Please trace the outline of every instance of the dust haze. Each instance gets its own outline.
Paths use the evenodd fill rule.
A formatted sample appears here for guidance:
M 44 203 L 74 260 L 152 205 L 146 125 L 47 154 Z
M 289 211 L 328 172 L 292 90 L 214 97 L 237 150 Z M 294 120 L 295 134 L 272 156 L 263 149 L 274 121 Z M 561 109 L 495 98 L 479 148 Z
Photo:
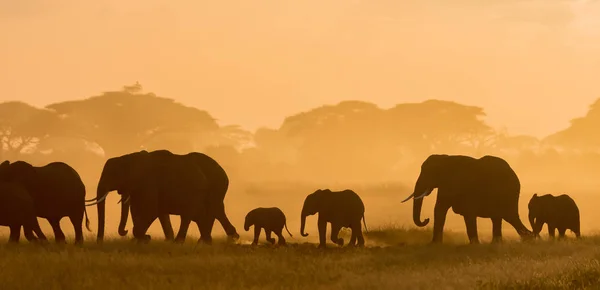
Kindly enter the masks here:
M 0 0 L 0 33 L 6 41 L 0 46 L 0 130 L 2 160 L 24 160 L 38 166 L 63 160 L 77 170 L 86 184 L 88 198 L 95 196 L 98 179 L 106 159 L 136 151 L 164 149 L 180 154 L 196 151 L 210 155 L 226 169 L 231 182 L 225 201 L 227 215 L 247 241 L 252 233 L 241 231 L 245 214 L 255 207 L 280 207 L 286 215 L 293 242 L 314 241 L 317 237 L 316 216 L 307 219 L 308 239 L 298 235 L 302 201 L 317 188 L 354 189 L 365 202 L 368 229 L 391 224 L 412 228 L 412 204 L 399 202 L 411 194 L 422 163 L 429 154 L 495 155 L 507 159 L 521 180 L 520 215 L 526 221 L 527 203 L 534 193 L 570 194 L 580 207 L 583 236 L 599 230 L 597 209 L 600 162 L 600 89 L 597 85 L 600 72 L 600 1 L 384 1 L 140 1 L 12 1 Z M 107 199 L 106 234 L 115 236 L 119 217 L 118 195 L 112 192 Z M 465 232 L 463 218 L 449 211 L 445 230 Z M 491 240 L 491 222 L 478 219 L 482 241 Z M 424 201 L 422 216 L 432 218 L 435 193 Z M 157 220 L 148 231 L 156 240 L 165 237 Z M 87 207 L 93 230 L 95 236 L 97 224 L 96 207 Z M 67 236 L 74 233 L 66 219 L 61 223 Z M 516 236 L 514 229 L 505 225 L 503 235 Z M 224 235 L 221 225 L 214 225 L 214 236 Z M 43 231 L 51 231 L 46 221 L 40 219 Z M 190 227 L 189 235 L 198 237 L 198 228 Z M 174 228 L 178 230 L 179 217 L 172 217 Z

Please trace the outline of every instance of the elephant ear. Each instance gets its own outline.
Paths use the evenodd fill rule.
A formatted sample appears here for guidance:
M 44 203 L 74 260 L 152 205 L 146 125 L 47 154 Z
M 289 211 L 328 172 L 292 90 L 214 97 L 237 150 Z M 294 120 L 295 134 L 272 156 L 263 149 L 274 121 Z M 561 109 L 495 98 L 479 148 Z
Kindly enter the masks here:
M 0 164 L 0 168 L 2 168 L 8 166 L 10 163 L 10 161 L 6 160 Z
M 538 196 L 538 194 L 536 193 L 534 193 L 533 198 L 537 198 Z

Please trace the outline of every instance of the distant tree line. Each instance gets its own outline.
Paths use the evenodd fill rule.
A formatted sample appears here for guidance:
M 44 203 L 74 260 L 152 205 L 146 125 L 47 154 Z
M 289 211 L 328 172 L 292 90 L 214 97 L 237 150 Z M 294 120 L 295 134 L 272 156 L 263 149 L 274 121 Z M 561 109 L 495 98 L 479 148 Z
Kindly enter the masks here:
M 0 159 L 16 160 L 20 159 L 39 164 L 61 160 L 73 165 L 90 182 L 99 175 L 102 165 L 107 158 L 141 150 L 169 149 L 175 153 L 198 151 L 211 155 L 224 165 L 232 177 L 249 182 L 303 181 L 358 182 L 394 182 L 418 174 L 422 160 L 428 155 L 434 153 L 465 154 L 477 157 L 487 154 L 501 155 L 525 175 L 560 176 L 566 172 L 584 177 L 600 169 L 600 135 L 597 130 L 600 124 L 600 99 L 592 104 L 587 115 L 572 120 L 568 128 L 541 139 L 524 135 L 514 136 L 486 125 L 484 108 L 447 101 L 429 100 L 419 103 L 402 103 L 386 110 L 364 101 L 344 101 L 335 105 L 326 105 L 286 117 L 279 128 L 263 128 L 250 132 L 237 125 L 222 126 L 206 111 L 180 104 L 171 99 L 144 92 L 141 85 L 137 84 L 87 98 L 51 104 L 41 109 L 16 100 L 0 103 Z

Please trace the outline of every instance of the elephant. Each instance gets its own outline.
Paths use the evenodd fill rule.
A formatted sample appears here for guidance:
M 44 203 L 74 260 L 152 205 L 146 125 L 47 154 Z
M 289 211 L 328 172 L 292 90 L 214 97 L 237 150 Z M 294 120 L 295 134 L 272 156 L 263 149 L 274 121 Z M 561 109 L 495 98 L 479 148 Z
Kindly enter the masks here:
M 568 229 L 574 232 L 577 238 L 580 238 L 580 215 L 579 210 L 574 200 L 568 194 L 563 194 L 556 196 L 549 194 L 539 196 L 536 192 L 530 200 L 528 205 L 529 213 L 529 219 L 534 235 L 538 238 L 543 226 L 547 222 L 549 237 L 555 238 L 555 229 L 558 229 L 559 234 L 559 238 L 564 238 L 566 230 Z
M 122 217 L 127 215 L 123 211 L 131 209 L 134 238 L 141 242 L 150 240 L 150 236 L 146 235 L 146 231 L 155 219 L 159 218 L 165 232 L 166 232 L 164 219 L 168 220 L 170 214 L 181 215 L 182 223 L 178 236 L 187 231 L 187 227 L 191 221 L 196 222 L 201 233 L 200 241 L 210 242 L 210 232 L 207 232 L 207 223 L 212 222 L 208 200 L 207 188 L 207 180 L 199 165 L 190 159 L 180 158 L 174 158 L 172 153 L 166 150 L 158 150 L 153 152 L 142 151 L 111 158 L 106 161 L 98 184 L 96 201 L 86 206 L 97 205 L 98 213 L 98 228 L 97 241 L 102 243 L 104 235 L 105 215 L 105 200 L 109 192 L 115 190 L 122 195 L 127 195 L 127 200 L 121 200 L 129 206 L 122 207 Z
M 350 189 L 346 189 L 341 191 L 332 191 L 329 189 L 319 189 L 306 197 L 303 206 L 301 213 L 301 227 L 300 231 L 303 238 L 309 235 L 304 233 L 306 217 L 318 213 L 319 248 L 326 248 L 326 229 L 328 221 L 331 225 L 331 241 L 342 247 L 344 242 L 343 238 L 338 238 L 338 234 L 342 227 L 347 227 L 352 229 L 352 234 L 348 246 L 355 246 L 357 241 L 358 246 L 364 247 L 364 239 L 361 227 L 361 217 L 366 230 L 366 222 L 364 217 L 365 207 L 359 195 Z
M 228 189 L 229 181 L 227 174 L 217 161 L 205 154 L 197 152 L 192 152 L 184 155 L 174 154 L 164 150 L 157 150 L 149 153 L 160 152 L 169 154 L 175 158 L 189 159 L 201 167 L 203 173 L 206 177 L 208 184 L 208 191 L 210 203 L 210 209 L 214 216 L 211 221 L 207 221 L 205 232 L 211 233 L 215 218 L 219 221 L 230 239 L 235 240 L 240 239 L 236 229 L 229 220 L 225 212 L 224 199 Z M 121 218 L 119 226 L 119 234 L 124 237 L 128 232 L 125 227 L 129 210 L 129 205 L 127 201 L 128 194 L 123 192 L 121 207 Z M 165 236 L 166 240 L 173 240 L 173 229 L 168 215 L 159 217 Z M 176 242 L 183 242 L 186 236 L 189 223 L 187 220 L 182 220 L 179 233 L 175 239 Z M 204 240 L 210 243 L 211 238 L 209 234 Z
M 254 236 L 253 245 L 257 245 L 261 230 L 261 229 L 265 229 L 266 238 L 271 244 L 275 244 L 275 239 L 271 237 L 271 232 L 275 233 L 278 237 L 278 245 L 285 245 L 286 243 L 285 239 L 282 234 L 284 226 L 290 237 L 293 237 L 289 231 L 286 224 L 286 218 L 282 210 L 276 207 L 270 207 L 268 208 L 260 207 L 252 210 L 246 214 L 244 226 L 245 231 L 249 231 L 250 227 L 254 225 Z
M 85 186 L 76 170 L 64 162 L 53 162 L 43 166 L 34 166 L 24 161 L 18 161 L 11 163 L 5 160 L 0 166 L 0 181 L 13 182 L 21 185 L 29 194 L 33 200 L 36 216 L 44 218 L 48 220 L 53 229 L 56 243 L 65 243 L 66 238 L 60 226 L 60 220 L 64 217 L 69 217 L 74 228 L 75 236 L 75 244 L 83 244 L 83 235 L 82 226 L 84 215 L 86 229 L 90 232 L 89 221 L 85 205 L 85 197 L 86 191 Z M 43 240 L 48 240 L 40 230 L 38 234 L 38 239 Z M 36 220 L 37 228 L 39 225 Z
M 486 155 L 478 159 L 469 156 L 459 155 L 432 154 L 422 163 L 420 174 L 416 182 L 413 193 L 401 203 L 413 198 L 413 221 L 419 227 L 425 227 L 429 222 L 428 218 L 422 221 L 420 217 L 423 199 L 430 194 L 437 187 L 438 192 L 434 210 L 434 222 L 432 243 L 441 243 L 443 239 L 443 230 L 447 212 L 451 207 L 455 213 L 464 216 L 468 237 L 471 244 L 479 243 L 477 231 L 477 217 L 490 218 L 493 225 L 493 242 L 502 242 L 502 220 L 506 221 L 514 227 L 523 240 L 533 239 L 533 233 L 524 226 L 520 219 L 518 211 L 518 203 L 520 191 L 520 182 L 518 176 L 505 160 L 497 156 Z
M 30 242 L 37 242 L 37 238 L 34 234 L 35 231 L 39 236 L 42 233 L 35 213 L 34 202 L 28 192 L 20 185 L 16 183 L 6 182 L 0 182 L 0 225 L 9 227 L 10 229 L 9 243 L 19 243 L 21 227 L 23 228 L 26 239 Z

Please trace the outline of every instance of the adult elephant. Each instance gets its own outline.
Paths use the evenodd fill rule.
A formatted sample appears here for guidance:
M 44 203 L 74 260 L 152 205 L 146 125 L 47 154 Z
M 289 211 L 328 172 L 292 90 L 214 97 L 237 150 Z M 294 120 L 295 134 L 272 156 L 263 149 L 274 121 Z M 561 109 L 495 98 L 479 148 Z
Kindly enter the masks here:
M 420 173 L 413 192 L 403 203 L 413 198 L 413 222 L 420 227 L 425 227 L 429 222 L 429 218 L 422 221 L 420 217 L 423 198 L 428 195 L 437 187 L 438 193 L 434 211 L 433 243 L 441 243 L 443 239 L 443 230 L 447 212 L 451 207 L 454 212 L 464 217 L 468 236 L 471 244 L 479 243 L 477 231 L 477 217 L 491 218 L 493 226 L 493 242 L 500 242 L 502 238 L 502 220 L 506 221 L 514 227 L 521 238 L 533 238 L 533 233 L 524 226 L 520 219 L 518 211 L 518 201 L 520 193 L 520 182 L 515 172 L 504 159 L 494 156 L 487 155 L 478 159 L 472 157 L 459 155 L 430 155 L 422 164 Z
M 33 200 L 36 216 L 44 218 L 48 220 L 53 229 L 56 243 L 65 243 L 65 236 L 60 226 L 60 220 L 64 217 L 69 217 L 74 228 L 75 236 L 75 243 L 79 244 L 83 243 L 82 223 L 85 214 L 86 229 L 90 232 L 89 221 L 85 207 L 85 186 L 76 170 L 67 164 L 62 162 L 53 162 L 41 167 L 34 166 L 24 161 L 18 161 L 11 163 L 5 160 L 0 166 L 0 181 L 13 182 L 23 187 L 30 195 Z M 43 240 L 48 240 L 40 230 L 38 234 L 38 239 Z M 39 227 L 39 223 L 35 226 Z
M 115 190 L 122 195 L 123 204 L 121 218 L 120 234 L 123 234 L 124 223 L 130 206 L 134 225 L 133 232 L 134 237 L 139 240 L 145 240 L 150 238 L 145 232 L 154 220 L 158 217 L 169 240 L 173 237 L 172 228 L 166 228 L 165 224 L 170 226 L 169 214 L 180 215 L 183 223 L 177 238 L 186 233 L 190 222 L 195 220 L 201 233 L 201 240 L 210 243 L 210 228 L 207 222 L 212 221 L 209 210 L 212 205 L 208 201 L 207 179 L 202 170 L 193 160 L 181 158 L 175 158 L 174 154 L 166 150 L 158 150 L 153 152 L 141 151 L 109 159 L 105 164 L 98 186 L 96 201 L 88 206 L 97 204 L 98 210 L 98 242 L 102 241 L 104 234 L 105 212 L 105 199 L 109 192 Z
M 151 151 L 150 154 L 160 153 L 184 160 L 188 160 L 198 165 L 201 169 L 207 181 L 207 188 L 209 204 L 209 210 L 211 214 L 211 220 L 207 222 L 204 232 L 211 233 L 215 218 L 219 221 L 229 238 L 234 240 L 239 239 L 239 234 L 228 218 L 225 212 L 224 199 L 228 189 L 229 181 L 227 174 L 217 161 L 205 154 L 197 152 L 188 153 L 184 155 L 174 154 L 166 150 Z M 125 228 L 127 222 L 129 209 L 128 193 L 122 193 L 121 212 L 121 217 L 118 231 L 121 236 L 125 236 L 128 232 Z M 165 236 L 166 240 L 173 240 L 173 229 L 169 217 L 164 215 L 159 217 Z M 190 220 L 182 219 L 179 231 L 175 241 L 182 242 L 185 240 Z M 201 240 L 210 244 L 212 238 L 208 235 Z

